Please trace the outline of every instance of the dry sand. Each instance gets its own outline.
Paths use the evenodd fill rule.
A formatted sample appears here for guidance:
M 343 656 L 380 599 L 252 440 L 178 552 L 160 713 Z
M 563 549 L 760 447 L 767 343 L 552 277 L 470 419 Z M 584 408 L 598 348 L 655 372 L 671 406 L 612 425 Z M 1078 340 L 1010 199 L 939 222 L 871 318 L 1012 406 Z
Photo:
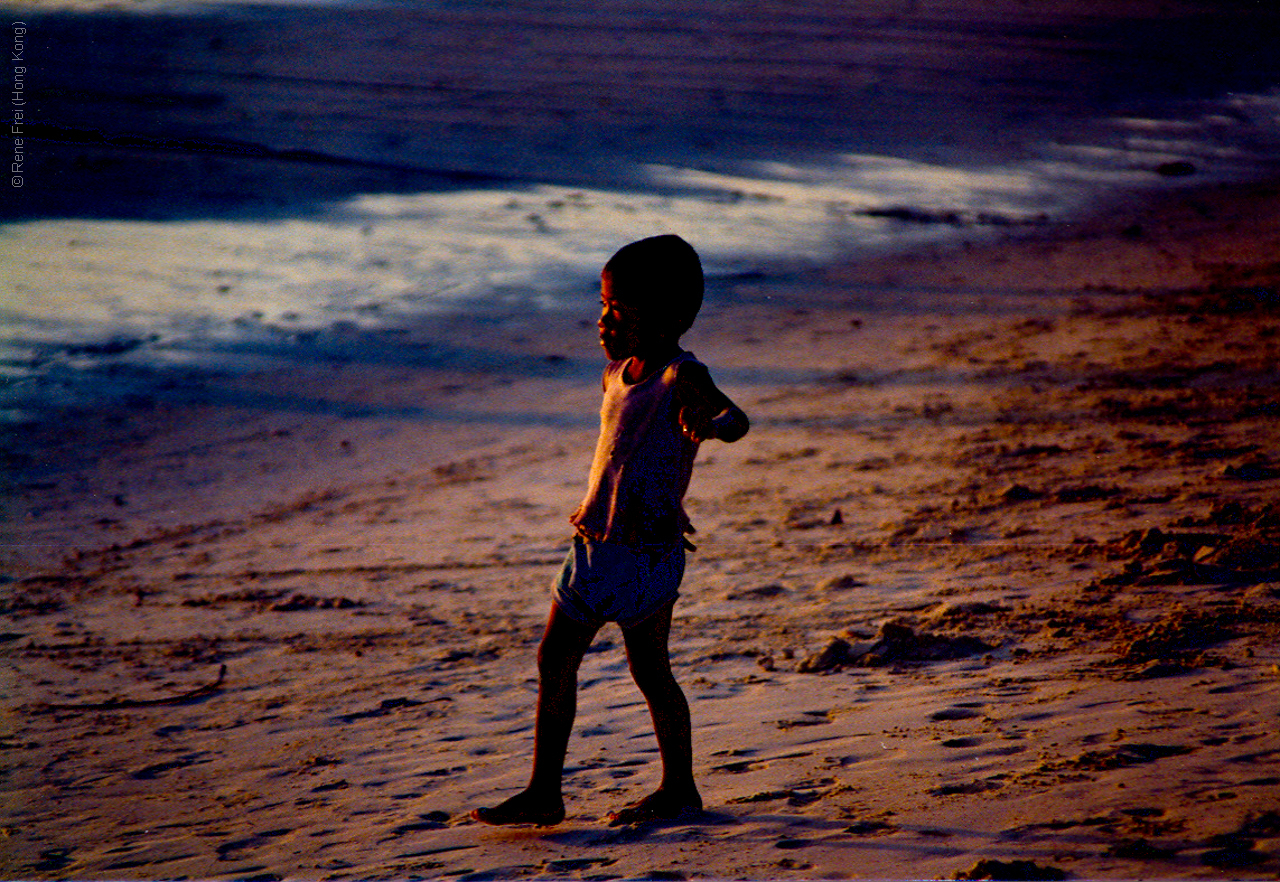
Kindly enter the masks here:
M 527 356 L 520 371 L 476 376 L 354 359 L 279 373 L 214 377 L 187 402 L 146 401 L 29 439 L 49 464 L 14 491 L 1 653 L 6 671 L 1 876 L 32 878 L 843 878 L 1274 878 L 1280 871 L 1280 482 L 1276 389 L 1280 387 L 1280 202 L 1274 185 L 1192 191 L 1025 240 L 914 254 L 801 274 L 781 290 L 743 280 L 707 308 L 687 342 L 755 422 L 746 440 L 703 448 L 688 506 L 700 531 L 671 639 L 674 663 L 691 701 L 705 815 L 666 826 L 610 830 L 602 816 L 655 786 L 656 750 L 646 709 L 629 679 L 616 630 L 606 630 L 583 666 L 578 723 L 566 772 L 569 818 L 557 828 L 502 830 L 472 824 L 466 813 L 523 786 L 531 747 L 535 648 L 593 441 L 600 361 L 587 314 L 437 324 L 424 337 L 484 341 Z

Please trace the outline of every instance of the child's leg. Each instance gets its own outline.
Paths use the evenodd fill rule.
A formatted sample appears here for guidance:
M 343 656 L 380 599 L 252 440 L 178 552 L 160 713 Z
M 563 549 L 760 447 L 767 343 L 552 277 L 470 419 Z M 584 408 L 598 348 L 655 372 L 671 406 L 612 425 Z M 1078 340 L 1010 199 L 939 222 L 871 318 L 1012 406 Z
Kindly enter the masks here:
M 636 803 L 610 815 L 611 823 L 618 825 L 675 817 L 690 809 L 701 809 L 702 802 L 694 780 L 692 768 L 691 722 L 688 703 L 671 670 L 668 649 L 673 603 L 636 625 L 622 629 L 632 676 L 648 702 L 659 746 L 663 769 L 662 780 L 658 790 Z
M 554 603 L 538 653 L 539 687 L 535 731 L 533 771 L 527 788 L 496 807 L 478 809 L 472 812 L 473 819 L 492 824 L 557 824 L 565 818 L 561 784 L 564 762 L 576 710 L 577 673 L 582 660 L 598 629 L 578 622 L 567 615 Z

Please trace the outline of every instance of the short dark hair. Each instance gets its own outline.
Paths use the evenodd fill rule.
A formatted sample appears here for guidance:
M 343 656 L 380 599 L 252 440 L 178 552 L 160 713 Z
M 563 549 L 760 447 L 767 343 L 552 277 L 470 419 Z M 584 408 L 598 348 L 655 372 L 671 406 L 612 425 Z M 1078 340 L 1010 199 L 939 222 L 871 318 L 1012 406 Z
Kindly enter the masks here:
M 637 307 L 646 312 L 659 310 L 665 313 L 680 335 L 692 326 L 702 304 L 704 292 L 704 277 L 700 260 L 694 248 L 678 235 L 664 234 L 633 242 L 618 250 L 606 264 L 603 270 L 609 274 L 613 293 L 623 303 Z

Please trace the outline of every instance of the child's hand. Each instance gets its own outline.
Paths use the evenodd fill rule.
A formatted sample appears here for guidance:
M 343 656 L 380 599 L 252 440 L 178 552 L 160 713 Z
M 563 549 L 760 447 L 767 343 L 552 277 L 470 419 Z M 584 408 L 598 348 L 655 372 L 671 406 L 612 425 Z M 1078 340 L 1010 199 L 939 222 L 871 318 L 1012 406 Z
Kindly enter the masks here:
M 704 408 L 685 406 L 679 412 L 678 418 L 683 434 L 690 440 L 699 443 L 716 437 L 716 429 L 713 419 Z
M 677 392 L 680 405 L 677 416 L 683 435 L 697 443 L 713 439 L 728 442 L 736 441 L 745 435 L 749 428 L 749 422 L 745 414 L 714 385 L 705 366 L 695 362 L 685 362 L 681 366 L 678 378 Z

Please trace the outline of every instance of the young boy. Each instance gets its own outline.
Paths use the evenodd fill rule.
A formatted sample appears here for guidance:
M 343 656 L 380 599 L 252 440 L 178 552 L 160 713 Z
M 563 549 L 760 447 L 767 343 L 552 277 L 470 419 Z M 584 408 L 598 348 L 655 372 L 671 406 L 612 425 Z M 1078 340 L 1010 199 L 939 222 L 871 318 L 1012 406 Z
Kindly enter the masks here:
M 472 818 L 490 824 L 559 824 L 565 815 L 560 781 L 576 708 L 577 670 L 597 631 L 608 620 L 621 626 L 630 670 L 650 709 L 662 761 L 662 781 L 656 792 L 608 817 L 614 826 L 675 817 L 703 806 L 692 772 L 691 724 L 688 704 L 670 669 L 668 641 L 673 609 L 684 570 L 686 533 L 693 532 L 682 505 L 700 441 L 736 441 L 748 432 L 748 418 L 714 385 L 706 368 L 677 343 L 693 323 L 703 298 L 703 274 L 696 251 L 678 236 L 664 235 L 633 242 L 618 251 L 602 270 L 602 314 L 598 324 L 601 344 L 610 361 L 604 372 L 601 426 L 585 500 L 570 519 L 578 532 L 554 589 L 550 616 L 538 653 L 539 686 L 532 776 L 525 790 L 495 807 L 473 810 Z

